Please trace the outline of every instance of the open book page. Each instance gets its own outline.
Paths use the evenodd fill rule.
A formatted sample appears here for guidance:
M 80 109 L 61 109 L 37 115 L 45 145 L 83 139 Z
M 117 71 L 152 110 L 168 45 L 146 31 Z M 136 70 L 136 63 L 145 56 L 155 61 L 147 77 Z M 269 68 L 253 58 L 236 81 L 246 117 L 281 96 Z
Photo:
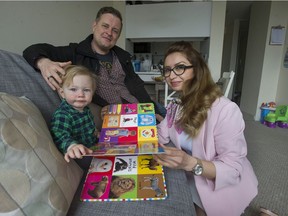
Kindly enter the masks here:
M 152 155 L 143 155 L 135 156 L 131 155 L 129 156 L 112 156 L 94 157 L 92 161 L 82 190 L 81 199 L 83 201 L 128 201 L 151 200 L 161 200 L 166 199 L 167 195 L 165 180 L 162 166 L 161 166 L 154 160 Z

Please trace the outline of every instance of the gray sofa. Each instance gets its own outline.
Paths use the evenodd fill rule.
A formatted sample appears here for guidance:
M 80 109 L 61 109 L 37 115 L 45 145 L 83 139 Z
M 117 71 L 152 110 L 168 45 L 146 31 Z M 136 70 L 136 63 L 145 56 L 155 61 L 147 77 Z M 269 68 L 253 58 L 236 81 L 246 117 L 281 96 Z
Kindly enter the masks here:
M 120 216 L 169 215 L 195 215 L 189 183 L 187 176 L 183 171 L 164 168 L 168 195 L 167 200 L 151 201 L 111 202 L 80 202 L 80 195 L 86 173 L 73 161 L 67 164 L 53 143 L 48 129 L 53 112 L 60 102 L 58 95 L 48 87 L 41 75 L 28 65 L 22 55 L 0 50 L 0 201 L 0 215 L 25 215 L 34 216 L 66 215 L 70 216 L 89 215 L 105 216 L 114 215 Z

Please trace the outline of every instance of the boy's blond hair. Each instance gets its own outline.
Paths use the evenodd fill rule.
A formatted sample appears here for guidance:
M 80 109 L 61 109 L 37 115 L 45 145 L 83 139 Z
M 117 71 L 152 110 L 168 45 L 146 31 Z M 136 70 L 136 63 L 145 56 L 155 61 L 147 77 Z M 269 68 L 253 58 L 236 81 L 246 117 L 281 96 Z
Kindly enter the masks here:
M 94 93 L 96 89 L 96 82 L 94 74 L 87 68 L 83 66 L 77 65 L 69 65 L 64 68 L 65 72 L 65 75 L 62 75 L 62 83 L 60 84 L 61 88 L 64 86 L 68 86 L 72 84 L 73 80 L 73 78 L 77 75 L 85 75 L 90 77 L 92 82 L 92 89 Z

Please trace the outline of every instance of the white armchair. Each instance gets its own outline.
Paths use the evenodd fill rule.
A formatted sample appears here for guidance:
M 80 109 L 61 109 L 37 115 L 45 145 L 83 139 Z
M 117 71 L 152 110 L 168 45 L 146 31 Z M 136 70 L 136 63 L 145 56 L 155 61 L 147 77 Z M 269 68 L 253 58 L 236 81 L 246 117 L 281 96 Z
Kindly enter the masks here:
M 167 82 L 165 82 L 165 93 L 164 102 L 164 106 L 167 107 L 169 101 L 173 100 L 175 97 L 172 97 L 175 95 L 176 91 L 172 91 L 169 95 L 169 84 L 168 86 Z

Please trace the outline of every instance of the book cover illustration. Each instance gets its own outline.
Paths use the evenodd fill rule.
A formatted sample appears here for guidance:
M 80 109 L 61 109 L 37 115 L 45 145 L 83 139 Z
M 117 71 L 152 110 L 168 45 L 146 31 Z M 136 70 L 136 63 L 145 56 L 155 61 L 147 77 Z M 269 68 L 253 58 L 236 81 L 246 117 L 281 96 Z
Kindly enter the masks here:
M 138 113 L 141 114 L 155 114 L 154 104 L 152 103 L 139 103 L 138 106 Z
M 157 130 L 156 126 L 148 126 L 146 127 L 138 127 L 138 141 L 140 142 L 150 141 L 154 142 L 152 141 L 158 142 L 158 137 Z
M 137 127 L 138 125 L 138 115 L 136 114 L 128 114 L 126 115 L 121 115 L 120 118 L 120 123 L 119 127 Z
M 137 122 L 139 126 L 154 126 L 156 125 L 156 121 L 155 116 L 154 114 L 139 114 L 138 116 L 138 120 Z
M 102 128 L 99 139 L 99 143 L 135 143 L 135 145 L 138 141 L 137 133 L 138 129 L 137 127 L 127 127 L 119 128 Z
M 117 104 L 109 105 L 108 112 L 104 117 L 99 139 L 99 143 L 92 147 L 93 153 L 86 156 L 97 155 L 125 155 L 132 154 L 136 155 L 141 154 L 155 154 L 164 152 L 163 148 L 158 145 L 158 136 L 157 132 L 155 112 L 153 103 L 140 103 L 136 104 Z
M 112 114 L 114 115 L 105 115 L 103 119 L 102 127 L 104 128 L 119 127 L 120 123 L 120 115 Z
M 167 193 L 163 168 L 153 159 L 152 155 L 145 155 L 137 156 L 130 155 L 128 156 L 113 156 L 93 157 L 82 191 L 81 196 L 81 201 L 127 201 L 150 200 L 162 200 L 167 198 Z

